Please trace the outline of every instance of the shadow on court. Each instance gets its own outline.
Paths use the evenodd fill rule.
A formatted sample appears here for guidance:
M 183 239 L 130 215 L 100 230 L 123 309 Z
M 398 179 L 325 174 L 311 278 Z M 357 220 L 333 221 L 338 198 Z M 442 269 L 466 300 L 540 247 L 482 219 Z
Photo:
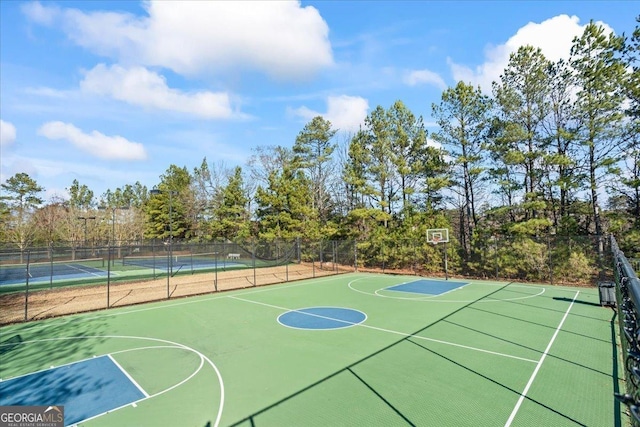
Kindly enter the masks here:
M 502 313 L 494 312 L 478 308 L 479 307 L 469 307 L 469 309 L 474 310 L 485 313 L 490 315 L 502 317 L 507 319 L 514 320 L 528 324 L 546 328 L 550 330 L 555 330 L 555 326 L 551 326 L 529 320 L 525 320 L 514 316 L 510 316 Z M 568 333 L 586 338 L 597 341 L 605 342 L 607 343 L 610 341 L 597 338 L 592 336 L 570 331 L 564 331 Z M 568 303 L 572 302 L 569 298 Z
M 588 301 L 586 301 L 578 299 L 574 300 L 570 298 L 564 297 L 553 297 L 554 300 L 570 302 L 574 301 L 575 304 L 580 304 L 597 307 L 602 307 L 601 304 Z
M 515 394 L 521 393 L 470 368 L 469 368 L 412 340 L 412 336 L 418 335 L 426 331 L 433 326 L 448 319 L 457 313 L 468 308 L 478 301 L 473 301 L 461 307 L 442 318 L 419 329 L 408 335 L 345 367 L 270 405 L 231 425 L 235 427 L 254 426 L 262 424 L 259 420 L 264 416 L 273 419 L 274 415 L 269 413 L 277 410 L 297 399 L 305 400 L 305 394 L 313 393 L 324 387 L 333 380 L 340 383 L 345 383 L 345 375 L 354 379 L 366 388 L 370 394 L 370 398 L 378 402 L 378 406 L 384 406 L 389 417 L 395 420 L 393 424 L 403 424 L 413 426 L 422 425 L 418 414 L 411 410 L 407 411 L 400 408 L 398 404 L 391 401 L 393 394 L 389 394 L 389 390 L 384 390 L 374 384 L 375 380 L 369 379 L 366 373 L 367 369 L 363 367 L 363 373 L 356 372 L 358 367 L 363 365 L 367 362 L 372 362 L 376 366 L 376 357 L 381 356 L 385 353 L 396 349 L 403 345 L 403 351 L 407 349 L 404 343 L 410 343 L 420 350 L 438 357 L 447 362 L 452 363 L 476 375 L 492 382 Z M 487 298 L 508 286 L 508 284 L 483 297 Z M 405 369 L 411 369 L 410 365 Z M 569 419 L 570 417 L 560 414 Z
M 492 334 L 467 326 L 445 320 L 445 322 L 468 330 L 480 335 L 486 336 L 507 343 L 514 345 L 521 348 L 534 351 L 540 355 L 543 353 L 543 349 L 536 348 L 529 346 Z M 555 359 L 596 373 L 604 375 L 609 378 L 610 374 L 576 362 L 550 353 L 548 353 L 547 357 Z M 609 341 L 603 341 L 596 338 L 590 337 L 583 334 L 576 334 L 584 338 L 596 340 L 609 344 Z M 535 324 L 546 328 L 555 329 L 544 325 Z M 564 331 L 571 334 L 575 334 L 575 333 Z
M 509 412 L 522 393 L 516 384 L 520 384 L 504 374 L 499 366 L 478 368 L 476 363 L 453 350 L 451 354 L 430 347 L 415 338 L 437 324 L 447 323 L 465 328 L 472 332 L 500 340 L 542 354 L 544 350 L 531 347 L 452 321 L 452 317 L 463 310 L 474 309 L 473 304 L 504 289 L 503 286 L 492 293 L 465 305 L 432 323 L 356 361 L 232 424 L 233 427 L 257 426 L 263 424 L 272 425 L 275 420 L 285 420 L 290 409 L 300 410 L 307 407 L 305 402 L 313 401 L 320 406 L 328 404 L 344 409 L 345 403 L 340 401 L 343 395 L 349 400 L 349 393 L 358 389 L 351 388 L 339 395 L 333 396 L 327 394 L 327 390 L 339 390 L 341 385 L 356 382 L 362 385 L 369 394 L 370 407 L 384 407 L 387 415 L 387 420 L 392 419 L 392 424 L 416 426 L 424 424 L 427 406 L 454 407 L 473 407 L 478 402 L 468 402 L 471 390 L 460 390 L 459 403 L 446 398 L 444 389 L 441 395 L 435 390 L 437 398 L 421 395 L 415 396 L 403 389 L 419 389 L 431 383 L 431 375 L 438 373 L 428 369 L 438 369 L 433 365 L 444 366 L 454 374 L 473 378 L 475 384 L 492 385 L 485 390 L 502 390 L 502 397 Z M 584 420 L 577 419 L 576 414 L 564 409 L 561 402 L 550 401 L 544 402 L 529 395 L 524 399 L 542 410 L 554 414 L 568 424 L 577 425 L 586 425 Z M 616 365 L 612 373 L 604 372 L 549 353 L 547 357 L 571 364 L 577 368 L 610 378 L 615 384 L 618 380 Z M 355 421 L 357 409 L 353 408 L 346 416 L 351 417 L 343 422 Z M 412 396 L 413 402 L 404 401 L 402 396 Z M 421 366 L 413 366 L 411 361 L 423 361 Z M 331 415 L 327 414 L 323 421 L 329 423 Z M 406 394 L 394 394 L 394 389 Z M 618 427 L 620 419 L 618 415 L 615 422 Z M 548 325 L 534 323 L 548 329 Z M 395 361 L 395 366 L 384 362 Z M 578 334 L 574 334 L 584 338 L 593 338 Z M 403 374 L 394 376 L 391 372 Z M 531 306 L 543 310 L 547 308 Z M 452 376 L 452 382 L 458 381 Z M 452 392 L 450 387 L 445 391 Z M 613 326 L 615 321 L 609 320 Z M 619 414 L 619 408 L 614 411 Z
M 85 320 L 55 321 L 45 327 L 40 323 L 31 323 L 17 329 L 16 333 L 0 341 L 0 376 L 3 380 L 0 384 L 0 396 L 2 396 L 2 405 L 20 405 L 21 403 L 15 400 L 16 394 L 2 386 L 10 379 L 49 369 L 53 365 L 65 364 L 93 357 L 95 346 L 105 341 L 107 338 L 87 339 L 70 339 L 58 340 L 53 337 L 78 337 L 95 336 L 103 334 L 104 328 L 104 322 L 96 319 L 90 320 Z M 29 389 L 47 390 L 47 384 L 43 384 L 44 376 L 35 376 L 32 378 L 26 377 L 25 382 L 20 384 L 20 392 Z M 60 384 L 60 388 L 70 395 L 78 395 L 82 393 L 73 383 L 71 378 Z M 44 394 L 42 397 L 43 401 L 40 405 L 56 405 L 58 396 Z

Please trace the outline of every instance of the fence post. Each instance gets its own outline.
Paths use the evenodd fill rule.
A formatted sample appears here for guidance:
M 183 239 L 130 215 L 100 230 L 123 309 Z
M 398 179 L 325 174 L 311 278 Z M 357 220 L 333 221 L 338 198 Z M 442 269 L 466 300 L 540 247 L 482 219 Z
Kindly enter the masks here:
M 444 256 L 444 264 L 445 276 L 445 280 L 448 280 L 449 276 L 448 271 L 448 257 L 447 246 L 447 242 L 445 241 L 443 246 Z
M 312 277 L 315 278 L 315 265 L 314 252 L 311 247 L 311 250 L 309 251 L 311 256 L 312 266 Z M 310 244 L 313 245 L 312 241 Z
M 25 309 L 24 316 L 25 322 L 28 321 L 28 307 L 29 285 L 29 280 L 30 272 L 29 274 L 30 262 L 30 250 L 28 250 L 27 253 L 26 273 L 25 292 Z
M 215 266 L 214 275 L 214 288 L 217 293 L 218 290 L 217 283 L 218 277 L 217 279 L 218 267 L 218 249 L 216 244 L 214 242 L 214 262 Z
M 499 240 L 496 236 L 495 238 L 494 253 L 494 260 L 495 268 L 496 280 L 499 280 L 499 267 L 498 262 L 499 258 L 498 249 L 498 244 Z
M 225 248 L 225 241 L 223 241 L 222 244 L 222 248 L 221 252 L 223 255 L 222 261 L 223 265 L 223 271 L 226 271 L 226 256 L 224 256 L 227 251 Z
M 552 285 L 554 284 L 553 279 L 553 259 L 551 249 L 551 237 L 548 233 L 547 238 L 547 249 L 548 253 L 549 271 L 549 276 L 550 284 Z M 557 241 L 556 244 L 557 246 Z
M 152 244 L 151 251 L 152 251 L 153 269 L 153 277 L 155 280 L 156 276 L 156 247 L 155 240 Z
M 257 286 L 256 271 L 256 250 L 257 244 L 254 239 L 252 253 L 252 255 L 253 273 L 254 277 L 253 287 Z
M 189 248 L 190 255 L 191 269 L 191 273 L 193 276 L 194 272 L 193 254 L 193 252 L 192 245 L 190 243 Z
M 382 261 L 382 272 L 384 275 L 386 265 L 385 246 L 384 241 L 383 243 L 382 241 L 380 250 Z
M 107 308 L 111 307 L 110 306 L 110 283 L 111 263 L 111 245 L 109 245 L 108 250 L 107 274 Z M 155 277 L 155 273 L 154 271 L 154 275 Z
M 357 241 L 354 241 L 354 271 L 357 272 L 358 270 L 358 265 L 357 248 Z
M 169 239 L 169 243 L 167 253 L 167 285 L 166 283 L 167 291 L 167 299 L 170 299 L 170 278 L 172 274 L 172 267 L 173 269 L 172 260 L 172 245 L 173 247 L 172 235 L 170 235 Z M 171 226 L 171 220 L 169 223 L 170 223 Z
M 51 246 L 50 247 L 50 253 L 49 251 L 50 257 L 50 289 L 52 289 L 53 285 L 53 262 L 53 250 Z M 50 246 L 52 244 L 51 242 Z

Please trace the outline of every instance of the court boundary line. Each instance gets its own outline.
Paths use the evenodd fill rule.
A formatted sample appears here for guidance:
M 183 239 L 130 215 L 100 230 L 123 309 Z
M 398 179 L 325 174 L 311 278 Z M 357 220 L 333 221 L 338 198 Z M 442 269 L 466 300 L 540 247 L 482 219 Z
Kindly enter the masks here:
M 79 321 L 97 320 L 99 319 L 162 309 L 172 308 L 195 303 L 208 302 L 219 299 L 230 297 L 229 292 L 247 291 L 241 294 L 251 294 L 276 290 L 284 288 L 287 289 L 300 286 L 309 286 L 339 277 L 342 275 L 334 275 L 325 277 L 304 279 L 298 281 L 288 282 L 272 285 L 268 285 L 254 289 L 250 287 L 220 291 L 209 297 L 204 297 L 201 295 L 194 295 L 169 301 L 163 300 L 150 301 L 140 305 L 155 304 L 159 304 L 152 307 L 148 307 L 119 312 L 113 312 L 113 310 L 125 310 L 131 306 L 104 308 L 97 311 L 110 311 L 98 315 L 90 316 L 93 312 L 80 313 L 45 319 L 38 319 L 32 322 L 11 324 L 0 326 L 0 329 L 14 327 L 21 328 L 25 328 L 23 332 L 27 333 L 55 326 L 68 326 L 65 324 L 54 324 L 58 321 L 64 321 L 71 323 Z M 49 321 L 53 324 L 44 324 L 39 322 L 46 322 Z
M 89 418 L 79 421 L 81 423 L 88 421 L 118 410 L 123 408 L 129 406 L 137 407 L 137 404 L 143 401 L 148 400 L 163 394 L 172 390 L 178 387 L 187 382 L 201 371 L 204 361 L 203 357 L 200 357 L 200 366 L 190 375 L 186 378 L 170 387 L 166 389 L 154 394 L 137 400 L 101 413 L 95 415 Z
M 149 395 L 139 384 L 123 367 L 119 364 L 111 354 L 106 354 L 106 355 L 115 365 L 131 382 L 147 399 Z M 136 402 L 131 402 L 134 403 Z
M 314 382 L 303 387 L 279 400 L 264 407 L 254 412 L 231 424 L 233 426 L 239 426 L 249 422 L 253 425 L 253 419 L 258 416 L 290 399 L 295 396 L 310 389 L 347 371 L 351 368 L 370 359 L 375 356 L 405 341 L 411 341 L 406 337 L 404 337 L 380 348 L 336 371 Z M 426 330 L 441 321 L 459 312 L 474 303 L 472 302 L 461 307 L 455 308 L 452 312 L 441 318 L 419 329 L 416 333 Z M 510 282 L 493 292 L 478 299 L 484 298 L 508 286 L 513 282 Z
M 91 272 L 82 268 L 75 266 L 77 265 L 72 264 L 68 265 L 73 269 L 80 271 L 85 274 L 87 274 L 91 277 L 92 276 L 101 277 L 102 275 L 95 272 Z M 101 272 L 105 272 L 103 270 L 95 269 L 98 270 Z
M 360 323 L 356 324 L 348 321 L 335 319 L 328 317 L 311 313 L 300 312 L 303 314 L 331 320 L 336 320 L 342 322 L 351 324 L 354 326 L 359 326 L 370 329 L 402 336 L 405 338 L 414 338 L 456 347 L 494 355 L 528 362 L 535 363 L 538 361 L 521 357 L 479 348 L 432 338 L 396 331 L 364 324 Z M 274 305 L 250 300 L 237 297 L 229 297 L 234 299 L 256 304 L 287 311 L 297 311 Z
M 290 288 L 301 286 L 310 286 L 347 275 L 354 275 L 361 276 L 353 280 L 359 280 L 368 277 L 378 277 L 382 274 L 376 273 L 351 272 L 323 277 L 301 279 L 294 281 L 264 286 L 251 290 L 254 287 L 249 287 L 219 292 L 210 297 L 203 297 L 199 295 L 195 295 L 170 301 L 150 301 L 140 305 L 159 304 L 153 307 L 149 307 L 119 312 L 112 312 L 116 310 L 125 310 L 130 306 L 104 308 L 97 311 L 103 311 L 102 314 L 91 316 L 92 312 L 80 313 L 45 319 L 38 319 L 32 322 L 1 325 L 0 329 L 13 327 L 22 328 L 25 333 L 56 326 L 67 326 L 63 324 L 57 324 L 58 321 L 72 323 L 82 319 L 81 321 L 94 320 L 161 309 L 171 308 L 194 303 L 208 302 L 222 298 L 228 298 L 227 292 L 240 292 L 244 295 Z M 478 285 L 504 287 L 509 286 L 530 288 L 532 287 L 542 289 L 539 294 L 525 297 L 518 297 L 518 299 L 526 299 L 541 295 L 547 289 L 540 285 L 531 285 L 508 282 L 505 286 L 501 283 L 487 282 L 489 283 L 472 283 Z M 508 300 L 483 300 L 491 293 L 476 300 L 462 301 L 426 300 L 426 302 L 437 302 L 442 303 L 449 302 L 462 303 L 466 304 L 470 303 L 499 302 Z M 354 291 L 371 296 L 375 295 L 352 288 L 349 281 L 348 287 Z M 573 289 L 565 289 L 558 287 L 557 290 L 573 292 Z M 406 300 L 420 301 L 420 300 L 412 298 Z M 41 322 L 51 322 L 49 325 Z
M 581 291 L 576 291 L 571 303 L 565 313 L 547 346 L 537 363 L 535 368 L 518 400 L 505 424 L 505 427 L 510 427 L 527 395 L 527 394 L 535 379 L 545 359 L 561 329 L 569 314 L 580 292 Z
M 40 369 L 35 371 L 24 374 L 13 376 L 15 377 L 0 378 L 0 382 L 4 381 L 8 381 L 24 377 L 35 374 L 41 373 L 46 371 L 63 367 L 70 366 L 74 364 L 81 363 L 98 358 L 107 356 L 106 354 L 98 356 L 96 355 L 88 357 L 59 365 L 52 365 L 47 368 Z M 43 340 L 32 340 L 19 343 L 16 345 L 21 345 L 24 343 L 37 343 Z M 0 344 L 1 347 L 6 344 Z

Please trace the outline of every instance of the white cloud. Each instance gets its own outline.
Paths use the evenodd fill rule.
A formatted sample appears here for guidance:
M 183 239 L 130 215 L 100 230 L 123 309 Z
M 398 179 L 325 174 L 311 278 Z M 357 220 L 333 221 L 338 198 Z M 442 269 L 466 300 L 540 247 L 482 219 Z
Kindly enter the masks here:
M 44 6 L 39 2 L 35 1 L 35 2 L 26 3 L 22 5 L 22 10 L 25 15 L 29 17 L 30 20 L 34 22 L 42 25 L 49 26 L 53 25 L 55 21 L 60 15 L 60 10 L 55 6 Z
M 442 144 L 437 141 L 436 141 L 431 138 L 427 138 L 427 146 L 430 146 L 438 149 L 442 149 Z
M 97 131 L 93 131 L 89 134 L 85 133 L 73 125 L 57 121 L 46 123 L 39 128 L 38 134 L 53 140 L 65 140 L 70 142 L 78 148 L 96 157 L 109 160 L 142 160 L 146 159 L 146 153 L 142 144 L 130 141 L 120 136 L 107 136 Z
M 71 94 L 67 91 L 65 91 L 51 88 L 42 86 L 38 87 L 29 87 L 25 88 L 25 93 L 32 95 L 50 98 L 56 98 L 61 99 L 66 98 Z
M 16 137 L 16 128 L 12 123 L 0 120 L 0 146 L 7 146 L 15 141 Z
M 321 116 L 332 123 L 333 128 L 342 131 L 356 131 L 363 124 L 368 112 L 369 105 L 367 100 L 361 97 L 353 96 L 342 95 L 338 96 L 329 96 L 327 99 L 327 112 L 323 113 L 312 110 L 305 106 L 293 110 L 292 113 L 308 121 L 317 116 Z
M 99 64 L 91 70 L 87 72 L 80 84 L 81 90 L 85 92 L 110 96 L 116 99 L 134 105 L 184 113 L 210 119 L 230 118 L 233 114 L 229 94 L 222 92 L 217 93 L 206 91 L 185 93 L 175 89 L 169 88 L 164 77 L 143 67 L 134 67 L 126 69 L 117 65 L 109 67 L 103 64 Z
M 97 54 L 107 56 L 126 63 L 165 67 L 183 75 L 204 74 L 247 68 L 261 71 L 278 78 L 306 79 L 318 70 L 333 64 L 332 50 L 328 37 L 329 27 L 313 6 L 302 7 L 299 2 L 271 1 L 242 2 L 228 1 L 202 1 L 176 2 L 151 0 L 143 3 L 147 13 L 146 17 L 113 12 L 85 12 L 75 9 L 63 9 L 32 3 L 23 9 L 28 18 L 37 23 L 47 23 L 56 18 L 71 40 Z
M 31 159 L 27 159 L 11 157 L 8 163 L 3 163 L 0 168 L 0 182 L 6 182 L 6 180 L 18 173 L 25 173 L 34 179 L 38 177 L 38 170 Z
M 404 79 L 404 83 L 410 86 L 415 86 L 421 84 L 427 84 L 435 86 L 441 89 L 446 89 L 447 85 L 440 75 L 427 69 L 421 70 L 414 70 L 406 72 Z
M 516 52 L 520 46 L 530 45 L 541 49 L 546 58 L 552 61 L 569 58 L 573 38 L 582 34 L 585 26 L 579 24 L 578 16 L 570 16 L 562 14 L 539 23 L 530 22 L 521 28 L 503 44 L 495 46 L 488 46 L 485 50 L 485 62 L 473 69 L 465 65 L 456 63 L 449 57 L 448 62 L 453 76 L 456 81 L 462 81 L 476 85 L 480 85 L 485 92 L 491 91 L 491 85 L 493 81 L 499 81 L 500 77 L 508 63 L 510 54 Z M 610 27 L 600 21 L 595 23 L 601 25 L 608 31 L 613 31 Z

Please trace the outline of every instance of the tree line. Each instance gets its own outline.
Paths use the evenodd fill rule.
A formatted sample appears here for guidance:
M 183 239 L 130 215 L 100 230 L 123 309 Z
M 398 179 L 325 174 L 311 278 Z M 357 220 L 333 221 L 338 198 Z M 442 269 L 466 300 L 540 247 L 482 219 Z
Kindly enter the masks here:
M 531 238 L 552 234 L 566 236 L 616 234 L 621 247 L 631 256 L 640 256 L 640 27 L 628 36 L 609 33 L 591 21 L 580 36 L 574 39 L 569 60 L 550 61 L 539 49 L 525 45 L 512 54 L 498 81 L 492 83 L 491 94 L 462 81 L 444 90 L 439 101 L 430 106 L 438 128 L 429 134 L 421 117 L 414 114 L 401 100 L 371 110 L 358 132 L 346 135 L 322 117 L 315 117 L 304 126 L 291 146 L 257 146 L 245 167 L 231 167 L 205 159 L 193 170 L 171 164 L 151 190 L 139 183 L 109 190 L 97 198 L 90 188 L 74 179 L 68 190 L 69 198 L 45 201 L 39 196 L 44 189 L 27 174 L 19 173 L 4 181 L 0 198 L 0 240 L 18 248 L 62 242 L 72 245 L 137 242 L 147 239 L 180 239 L 191 241 L 254 239 L 356 240 L 366 242 L 400 241 L 426 235 L 426 228 L 450 228 L 459 258 L 471 264 L 475 253 L 495 236 Z

